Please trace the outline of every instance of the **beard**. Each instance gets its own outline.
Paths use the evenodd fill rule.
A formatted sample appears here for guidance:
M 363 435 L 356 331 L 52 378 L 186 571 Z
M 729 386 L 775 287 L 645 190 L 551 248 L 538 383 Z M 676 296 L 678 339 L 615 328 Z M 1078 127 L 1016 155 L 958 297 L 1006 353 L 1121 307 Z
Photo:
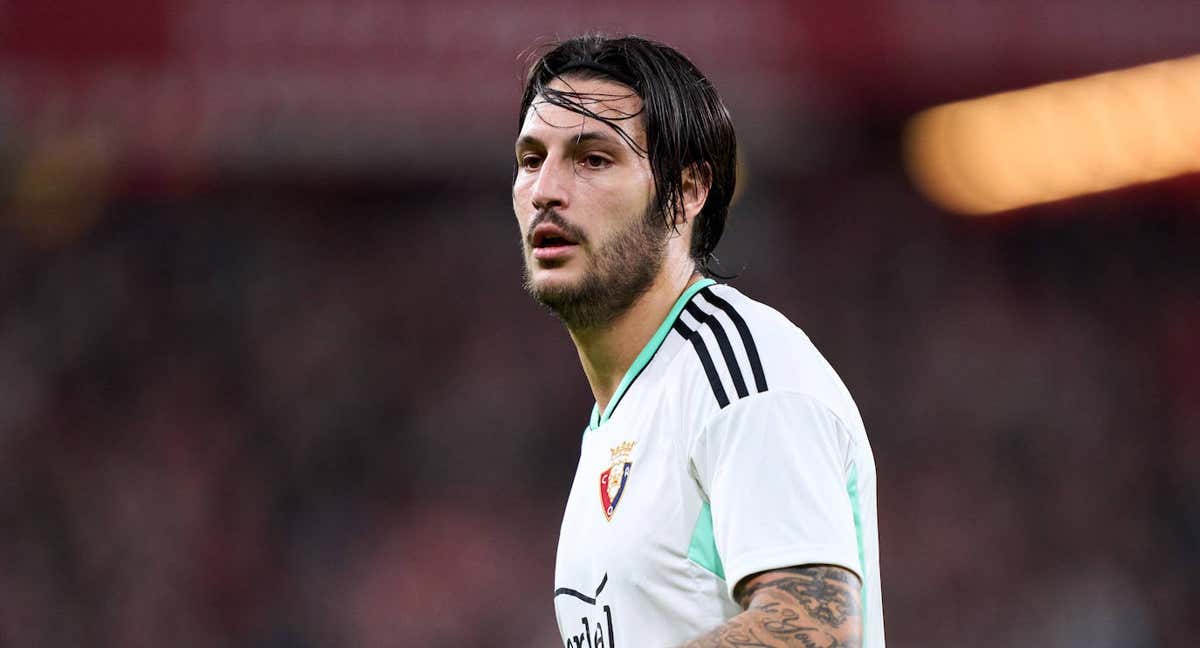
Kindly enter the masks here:
M 537 262 L 525 253 L 524 286 L 527 293 L 558 317 L 569 329 L 580 330 L 600 328 L 609 325 L 649 289 L 664 263 L 664 252 L 669 232 L 651 206 L 644 214 L 613 234 L 604 245 L 590 250 L 582 278 L 570 285 L 538 286 L 533 283 L 531 265 Z M 588 242 L 580 231 L 552 210 L 539 214 L 531 224 L 530 230 L 542 222 L 549 222 L 563 229 L 582 246 Z

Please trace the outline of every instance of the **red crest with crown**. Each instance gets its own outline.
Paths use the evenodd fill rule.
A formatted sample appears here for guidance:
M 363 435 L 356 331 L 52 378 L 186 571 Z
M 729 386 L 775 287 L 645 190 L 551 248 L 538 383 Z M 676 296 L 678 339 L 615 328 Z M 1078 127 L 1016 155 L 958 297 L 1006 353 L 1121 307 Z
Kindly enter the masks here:
M 636 443 L 627 441 L 610 450 L 611 455 L 609 467 L 601 473 L 599 482 L 601 503 L 606 520 L 611 520 L 626 486 L 632 465 L 631 454 Z

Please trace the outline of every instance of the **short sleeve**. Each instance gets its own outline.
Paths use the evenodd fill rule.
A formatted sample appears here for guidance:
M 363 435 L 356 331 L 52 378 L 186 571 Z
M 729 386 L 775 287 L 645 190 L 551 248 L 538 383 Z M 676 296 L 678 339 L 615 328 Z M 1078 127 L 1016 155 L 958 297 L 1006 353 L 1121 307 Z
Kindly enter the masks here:
M 862 578 L 853 510 L 846 485 L 853 441 L 834 411 L 813 397 L 798 393 L 764 392 L 736 402 L 717 413 L 694 438 L 688 451 L 696 477 L 709 500 L 716 549 L 721 559 L 730 596 L 738 581 L 754 573 L 804 564 L 831 564 L 846 568 Z

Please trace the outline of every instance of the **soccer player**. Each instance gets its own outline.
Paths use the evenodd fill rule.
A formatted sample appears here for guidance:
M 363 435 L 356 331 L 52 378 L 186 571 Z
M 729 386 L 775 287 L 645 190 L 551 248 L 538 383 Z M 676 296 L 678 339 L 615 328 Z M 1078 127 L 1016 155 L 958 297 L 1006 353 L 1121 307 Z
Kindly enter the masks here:
M 674 646 L 884 646 L 877 540 L 874 461 L 859 413 L 844 384 L 802 331 L 773 309 L 707 277 L 709 263 L 722 233 L 735 183 L 736 143 L 730 116 L 708 79 L 671 47 L 634 37 L 611 38 L 591 35 L 562 42 L 532 65 L 521 101 L 512 199 L 523 245 L 526 290 L 561 319 L 574 342 L 595 400 L 562 524 L 556 564 L 554 601 L 562 641 L 570 648 L 650 648 Z

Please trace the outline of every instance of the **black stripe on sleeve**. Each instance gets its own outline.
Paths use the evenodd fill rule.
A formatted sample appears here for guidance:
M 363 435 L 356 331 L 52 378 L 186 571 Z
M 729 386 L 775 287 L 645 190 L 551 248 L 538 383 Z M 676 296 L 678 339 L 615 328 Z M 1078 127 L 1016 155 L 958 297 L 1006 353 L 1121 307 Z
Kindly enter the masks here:
M 768 389 L 760 358 L 750 330 L 745 321 L 731 304 L 713 293 L 709 286 L 699 291 L 708 301 L 726 313 L 739 331 L 755 380 L 757 391 L 762 393 Z
M 691 342 L 696 351 L 719 406 L 723 408 L 729 404 L 729 400 L 704 342 L 698 332 L 690 329 L 679 319 L 677 319 L 671 327 L 683 337 Z
M 691 301 L 684 307 L 697 321 L 710 327 L 713 332 L 725 361 L 739 398 L 747 397 L 748 393 L 741 369 L 725 331 L 718 319 L 713 315 L 702 310 Z

